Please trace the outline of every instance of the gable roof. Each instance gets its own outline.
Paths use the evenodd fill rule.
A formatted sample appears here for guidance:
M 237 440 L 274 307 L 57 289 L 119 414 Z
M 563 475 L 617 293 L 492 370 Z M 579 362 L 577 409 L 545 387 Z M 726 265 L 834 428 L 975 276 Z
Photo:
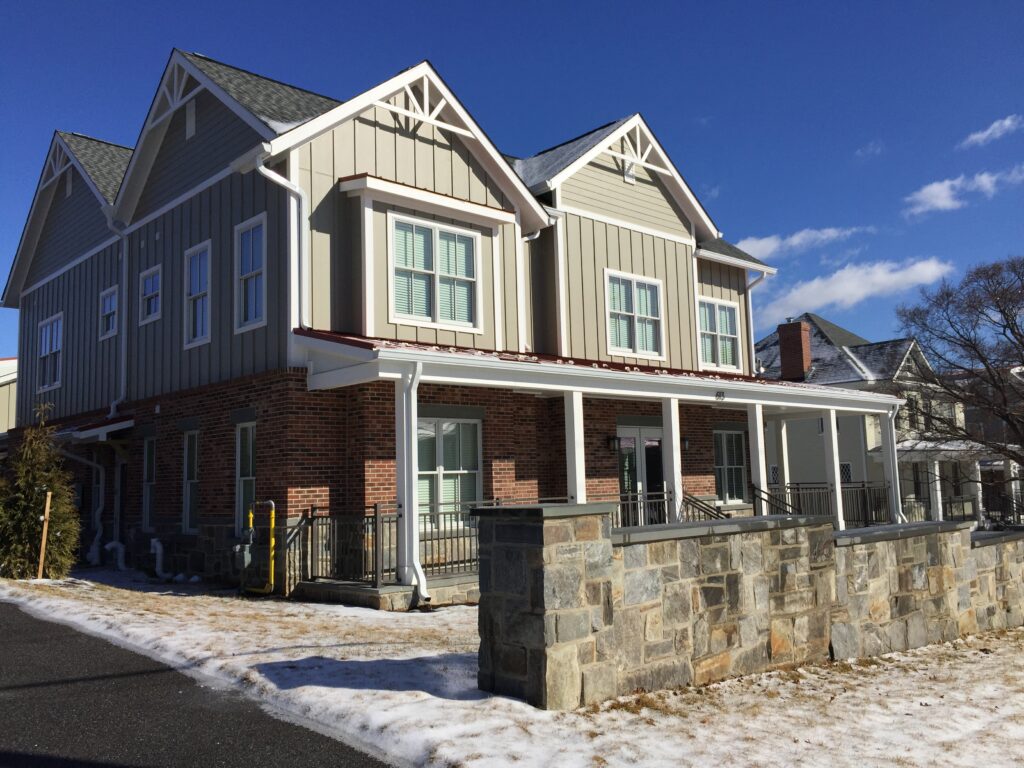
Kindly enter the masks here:
M 898 375 L 915 342 L 909 338 L 872 342 L 813 313 L 805 313 L 794 319 L 806 322 L 810 328 L 811 366 L 804 380 L 808 383 L 827 385 L 858 382 L 891 381 Z M 764 369 L 765 378 L 781 379 L 781 360 L 779 352 L 778 330 L 759 340 L 755 346 L 757 357 Z
M 239 105 L 248 111 L 278 135 L 330 110 L 342 103 L 338 100 L 272 79 L 213 59 L 198 53 L 180 51 L 181 56 L 195 66 Z
M 76 133 L 57 132 L 58 134 L 78 160 L 82 168 L 89 177 L 107 203 L 112 204 L 116 196 L 133 151 L 131 148 L 115 144 Z
M 631 115 L 608 123 L 562 143 L 541 151 L 531 157 L 514 159 L 512 165 L 516 172 L 531 191 L 540 191 L 546 181 L 552 178 L 602 142 L 635 115 Z

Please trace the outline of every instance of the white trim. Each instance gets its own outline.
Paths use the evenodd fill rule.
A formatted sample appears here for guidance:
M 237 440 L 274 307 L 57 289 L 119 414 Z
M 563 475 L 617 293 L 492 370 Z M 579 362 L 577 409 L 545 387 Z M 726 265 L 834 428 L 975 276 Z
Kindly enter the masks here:
M 119 236 L 114 236 L 46 276 L 40 279 L 28 287 L 20 290 L 20 297 L 23 298 L 36 290 L 95 256 L 119 241 Z
M 71 432 L 72 439 L 78 442 L 92 441 L 94 438 L 99 441 L 106 441 L 111 433 L 134 426 L 135 422 L 133 418 L 129 418 L 116 422 L 110 422 L 99 426 L 84 430 Z
M 739 302 L 699 295 L 697 303 L 697 315 L 696 319 L 697 333 L 697 346 L 696 350 L 700 370 L 734 373 L 742 373 L 744 365 L 744 352 L 741 342 L 741 328 L 742 314 Z M 706 363 L 702 356 L 702 346 L 700 342 L 700 334 L 705 332 L 700 327 L 699 313 L 700 303 L 706 303 L 734 308 L 736 315 L 736 345 L 739 362 L 738 366 L 725 366 L 715 363 Z M 718 328 L 717 310 L 716 313 L 716 329 L 714 333 L 716 340 L 716 351 L 718 347 L 718 337 L 723 335 L 728 337 L 730 334 L 721 334 Z
M 700 295 L 699 280 L 699 268 L 696 257 L 691 252 L 690 261 L 690 276 L 692 285 L 693 311 L 691 330 L 691 342 L 694 356 L 693 358 L 694 366 L 697 370 L 701 369 L 700 331 L 699 308 Z
M 362 200 L 362 224 L 363 270 L 364 292 L 363 298 L 364 310 L 364 335 L 368 337 L 375 337 L 375 315 L 376 311 L 375 298 L 375 271 L 376 263 L 374 249 L 374 213 L 373 200 L 365 196 Z M 386 242 L 390 251 L 390 242 Z
M 608 216 L 569 205 L 561 205 L 556 209 L 563 213 L 570 214 L 589 219 L 622 229 L 626 229 L 684 245 L 694 246 L 694 240 L 689 237 L 675 234 Z
M 662 405 L 662 435 L 663 476 L 668 490 L 671 494 L 672 506 L 667 522 L 679 522 L 678 515 L 683 499 L 683 495 L 685 491 L 682 478 L 682 447 L 681 428 L 679 416 L 679 400 L 675 398 L 666 398 L 661 401 Z
M 606 331 L 606 352 L 613 357 L 624 357 L 648 360 L 663 361 L 667 360 L 665 329 L 665 313 L 664 290 L 663 282 L 659 279 L 637 274 L 628 273 L 606 267 L 603 271 L 604 277 L 604 312 Z M 628 280 L 632 283 L 633 297 L 634 343 L 636 347 L 636 318 L 640 317 L 637 312 L 636 305 L 636 286 L 638 282 L 654 285 L 657 289 L 658 294 L 657 298 L 659 311 L 657 318 L 642 316 L 646 319 L 657 319 L 659 326 L 659 354 L 654 354 L 642 352 L 637 349 L 629 350 L 612 346 L 610 329 L 611 325 L 610 320 L 611 308 L 609 304 L 609 281 L 611 277 Z
M 99 330 L 98 342 L 117 336 L 120 323 L 120 313 L 122 310 L 120 298 L 119 294 L 118 285 L 114 285 L 102 290 L 99 295 L 99 314 L 98 318 Z M 103 330 L 104 306 L 103 308 L 104 299 L 111 295 L 115 296 L 114 317 L 114 324 L 112 329 L 104 334 Z
M 183 310 L 183 350 L 195 348 L 210 343 L 212 332 L 213 302 L 212 283 L 212 239 L 208 239 L 187 249 L 183 255 L 183 279 L 182 288 Z M 206 292 L 207 300 L 207 313 L 206 334 L 189 341 L 190 321 L 190 303 L 193 297 L 189 296 L 189 261 L 193 255 L 204 250 L 207 252 L 207 288 Z
M 162 264 L 158 264 L 144 271 L 139 274 L 139 290 L 138 325 L 140 327 L 161 319 L 163 306 L 163 295 Z M 146 278 L 154 273 L 159 276 L 158 283 L 159 286 L 156 294 L 158 305 L 158 309 L 154 314 L 147 317 L 144 314 L 145 298 L 143 286 Z
M 830 487 L 830 497 L 837 530 L 845 530 L 846 526 L 843 505 L 843 496 L 841 488 L 841 480 L 840 457 L 838 426 L 835 409 L 825 409 L 823 413 L 824 421 L 824 452 L 826 480 Z
M 233 326 L 235 335 L 254 330 L 266 326 L 268 313 L 267 301 L 269 274 L 267 262 L 268 241 L 267 220 L 267 213 L 264 211 L 240 223 L 235 225 L 233 232 L 233 245 L 232 252 L 234 279 Z M 243 233 L 258 226 L 262 228 L 261 244 L 262 248 L 260 273 L 262 277 L 262 318 L 246 324 L 240 323 L 239 311 L 240 307 L 240 240 Z
M 556 282 L 557 293 L 556 297 L 558 318 L 558 332 L 557 345 L 560 357 L 568 357 L 570 347 L 568 333 L 567 261 L 566 256 L 564 217 L 557 217 L 555 223 Z
M 368 196 L 376 200 L 417 208 L 425 212 L 451 216 L 455 213 L 457 218 L 476 224 L 491 226 L 498 224 L 515 222 L 516 213 L 466 201 L 446 195 L 367 175 L 340 181 L 338 187 L 339 191 L 350 196 Z
M 40 386 L 37 379 L 36 394 L 54 390 L 60 387 L 63 379 L 64 365 L 63 355 L 64 347 L 64 312 L 60 311 L 40 321 L 37 325 L 37 329 L 34 341 L 35 345 L 36 353 L 34 361 L 35 369 L 33 374 L 38 380 L 39 370 L 39 361 L 41 358 L 39 346 L 39 333 L 41 328 L 45 325 L 60 320 L 60 343 L 58 373 L 56 381 L 51 384 Z
M 333 109 L 277 137 L 270 140 L 270 154 L 276 155 L 305 143 L 345 121 L 362 113 L 379 101 L 383 101 L 404 90 L 406 86 L 425 77 L 431 86 L 436 89 L 446 103 L 446 107 L 476 138 L 481 162 L 486 172 L 503 179 L 519 196 L 522 209 L 532 214 L 531 231 L 546 226 L 549 222 L 543 208 L 498 150 L 489 140 L 465 109 L 461 105 L 428 62 L 423 62 L 341 104 Z
M 518 213 L 514 227 L 515 250 L 516 292 L 517 318 L 517 350 L 522 353 L 527 351 L 526 334 L 526 294 L 524 268 L 525 270 L 524 243 Z
M 698 247 L 694 253 L 695 258 L 700 258 L 708 261 L 715 262 L 748 270 L 764 273 L 768 275 L 774 275 L 778 272 L 776 268 L 762 264 L 757 264 L 733 257 L 706 250 Z
M 505 313 L 504 298 L 501 291 L 502 282 L 501 277 L 502 263 L 501 256 L 500 233 L 496 228 L 491 236 L 492 264 L 493 309 L 494 331 L 494 342 L 496 350 L 504 350 L 504 327 Z
M 188 526 L 188 503 L 189 499 L 188 488 L 190 482 L 199 483 L 200 466 L 199 455 L 199 430 L 191 430 L 183 432 L 182 455 L 182 496 L 181 531 L 184 535 L 198 534 L 199 526 L 193 527 Z M 191 435 L 195 435 L 196 451 L 196 478 L 193 482 L 188 479 L 188 440 Z M 238 440 L 236 436 L 236 453 Z M 237 470 L 236 472 L 236 488 L 237 486 Z
M 374 102 L 374 106 L 379 107 L 400 115 L 412 118 L 418 122 L 426 123 L 475 140 L 479 138 L 471 131 L 466 129 L 438 119 L 425 114 L 418 113 L 381 100 Z
M 751 483 L 766 492 L 769 479 L 766 466 L 766 445 L 764 423 L 763 405 L 759 403 L 747 404 L 748 437 L 747 448 L 750 454 Z
M 482 237 L 479 231 L 442 222 L 398 213 L 390 209 L 386 215 L 387 228 L 388 304 L 388 322 L 395 325 L 407 325 L 462 333 L 481 334 L 485 332 L 483 305 L 483 270 Z M 440 275 L 438 241 L 440 232 L 443 231 L 474 238 L 474 276 L 473 280 L 474 320 L 473 324 L 460 324 L 453 321 L 428 320 L 414 316 L 407 316 L 396 313 L 395 291 L 394 234 L 394 225 L 398 222 L 428 228 L 433 232 L 433 290 L 431 300 L 432 316 L 437 318 L 440 305 L 438 287 Z

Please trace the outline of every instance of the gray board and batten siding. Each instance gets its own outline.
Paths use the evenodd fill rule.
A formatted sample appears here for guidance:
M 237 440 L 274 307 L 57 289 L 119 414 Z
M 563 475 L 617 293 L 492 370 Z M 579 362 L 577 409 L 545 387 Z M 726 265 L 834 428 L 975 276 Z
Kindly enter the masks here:
M 496 180 L 490 177 L 459 137 L 433 125 L 421 124 L 379 107 L 372 107 L 298 148 L 299 183 L 310 197 L 311 319 L 314 328 L 354 333 L 362 333 L 363 294 L 362 255 L 362 214 L 359 198 L 348 196 L 338 191 L 338 180 L 360 175 L 371 176 L 461 200 L 511 212 L 515 210 Z M 374 205 L 374 336 L 491 349 L 495 346 L 494 322 L 502 323 L 503 349 L 518 349 L 517 286 L 519 278 L 528 292 L 530 283 L 529 267 L 524 255 L 522 277 L 517 276 L 515 232 L 512 224 L 499 226 L 502 305 L 504 309 L 495 318 L 490 230 L 459 221 L 457 211 L 449 218 L 418 212 L 411 206 L 401 208 L 401 213 L 449 223 L 481 232 L 482 303 L 484 334 L 461 333 L 389 322 L 390 286 L 388 271 L 386 209 L 394 207 L 379 203 Z M 409 108 L 404 92 L 390 99 L 397 106 Z M 532 320 L 527 309 L 527 347 L 530 343 Z

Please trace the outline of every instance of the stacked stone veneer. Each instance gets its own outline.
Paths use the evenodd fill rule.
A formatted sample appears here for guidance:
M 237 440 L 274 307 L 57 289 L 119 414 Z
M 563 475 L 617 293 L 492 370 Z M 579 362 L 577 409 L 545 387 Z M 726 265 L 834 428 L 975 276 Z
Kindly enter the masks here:
M 971 523 L 924 523 L 864 531 L 845 532 L 836 536 L 836 597 L 832 620 L 832 644 L 835 658 L 872 656 L 950 640 L 982 630 L 1021 626 L 1022 622 L 1022 570 L 1024 566 L 1024 534 L 989 535 L 976 533 L 972 542 Z
M 765 518 L 716 524 L 650 528 L 628 540 L 613 539 L 610 528 L 612 505 L 594 504 L 582 506 L 491 510 L 480 513 L 480 688 L 514 696 L 548 709 L 572 708 L 634 691 L 703 683 L 783 665 L 827 659 L 834 572 L 831 522 L 817 518 L 785 520 Z

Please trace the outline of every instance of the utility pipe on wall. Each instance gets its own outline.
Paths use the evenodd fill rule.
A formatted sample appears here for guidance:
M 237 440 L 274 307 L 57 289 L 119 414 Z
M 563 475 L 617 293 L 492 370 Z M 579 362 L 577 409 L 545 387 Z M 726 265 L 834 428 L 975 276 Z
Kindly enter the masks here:
M 104 549 L 109 552 L 110 551 L 116 552 L 116 566 L 118 571 L 123 571 L 128 570 L 125 561 L 125 548 L 123 543 L 114 541 L 111 541 L 105 545 Z
M 156 556 L 155 565 L 155 571 L 158 578 L 166 581 L 172 579 L 172 574 L 168 573 L 163 570 L 163 565 L 164 551 L 162 543 L 157 537 L 150 540 L 150 552 Z
M 756 369 L 754 332 L 752 290 L 761 282 L 766 279 L 768 272 L 762 272 L 758 277 L 746 285 L 748 338 L 750 375 L 756 376 L 758 372 Z

